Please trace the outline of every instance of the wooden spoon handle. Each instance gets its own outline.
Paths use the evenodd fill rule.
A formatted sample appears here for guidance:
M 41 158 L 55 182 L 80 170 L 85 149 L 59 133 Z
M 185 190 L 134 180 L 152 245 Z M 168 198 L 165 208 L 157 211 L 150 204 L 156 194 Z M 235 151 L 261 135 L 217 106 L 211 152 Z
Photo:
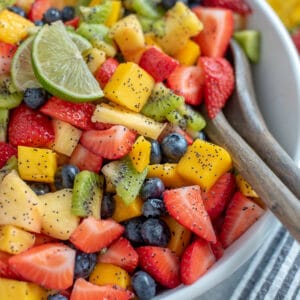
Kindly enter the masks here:
M 219 145 L 224 147 L 231 155 L 235 167 L 263 200 L 266 205 L 288 230 L 299 243 L 300 241 L 300 202 L 294 195 L 282 182 L 268 167 L 258 155 L 254 151 L 234 130 L 227 121 L 223 114 L 224 113 L 219 113 L 213 120 L 207 119 L 206 133 L 211 140 Z

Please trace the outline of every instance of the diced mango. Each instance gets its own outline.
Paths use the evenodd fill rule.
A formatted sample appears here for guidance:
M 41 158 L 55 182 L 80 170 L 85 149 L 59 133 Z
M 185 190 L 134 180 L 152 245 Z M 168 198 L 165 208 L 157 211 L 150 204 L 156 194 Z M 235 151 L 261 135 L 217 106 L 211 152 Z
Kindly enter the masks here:
M 180 64 L 190 66 L 195 64 L 197 60 L 200 55 L 200 49 L 199 45 L 191 40 L 188 40 L 188 41 L 183 48 L 178 51 L 174 56 L 174 58 L 178 60 Z
M 125 289 L 129 287 L 131 283 L 131 279 L 129 274 L 123 269 L 118 266 L 112 264 L 104 263 L 97 263 L 97 264 L 90 275 L 89 280 L 92 283 L 98 285 L 106 285 L 108 284 L 117 285 Z
M 6 9 L 1 12 L 0 13 L 0 41 L 6 42 L 7 43 L 16 44 L 18 43 L 25 38 L 28 34 L 28 29 L 34 26 L 34 24 L 30 21 L 21 16 Z
M 256 198 L 260 197 L 257 194 L 250 185 L 241 175 L 242 174 L 237 174 L 236 177 L 236 183 L 238 188 L 242 194 L 248 197 L 252 197 Z
M 95 73 L 98 68 L 103 64 L 106 59 L 106 53 L 102 50 L 97 49 L 99 48 L 90 48 L 92 49 L 88 49 L 82 53 L 83 57 L 85 60 L 89 68 L 92 73 Z
M 149 74 L 136 64 L 132 62 L 125 63 L 120 63 L 110 80 L 106 85 L 104 89 L 105 97 L 114 102 L 133 111 L 138 112 L 141 110 L 150 95 L 152 90 L 154 86 L 154 80 Z
M 54 181 L 54 177 L 57 167 L 57 162 L 56 153 L 53 151 L 48 149 L 28 147 L 22 146 L 18 146 L 18 168 L 21 178 L 25 180 L 50 183 Z
M 128 205 L 126 205 L 124 201 L 117 195 L 115 195 L 114 198 L 115 203 L 115 207 L 114 212 L 112 217 L 115 221 L 120 222 L 136 217 L 141 216 L 142 214 L 143 200 L 139 197 L 138 197 L 132 202 Z
M 116 23 L 119 19 L 121 15 L 121 11 L 122 5 L 121 1 L 111 1 L 112 8 L 111 11 L 110 15 L 107 18 L 105 22 L 105 25 L 109 27 L 110 27 Z
M 130 151 L 129 156 L 133 165 L 138 172 L 142 172 L 149 164 L 150 160 L 151 148 L 151 143 L 142 136 L 139 136 L 133 145 L 132 148 L 131 153 Z
M 203 190 L 207 190 L 217 181 L 219 177 L 232 168 L 232 160 L 229 154 L 225 149 L 221 147 L 203 140 L 197 139 L 188 147 L 187 151 L 180 160 L 178 164 L 176 169 L 180 176 L 189 181 L 200 186 Z

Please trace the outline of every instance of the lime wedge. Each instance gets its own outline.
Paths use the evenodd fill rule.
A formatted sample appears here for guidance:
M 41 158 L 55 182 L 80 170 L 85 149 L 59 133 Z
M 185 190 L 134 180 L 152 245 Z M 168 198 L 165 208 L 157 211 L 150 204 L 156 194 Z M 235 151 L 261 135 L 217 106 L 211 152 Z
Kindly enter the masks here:
M 71 31 L 68 31 L 68 33 L 72 40 L 74 42 L 78 49 L 81 53 L 86 50 L 92 48 L 92 46 L 90 42 L 87 39 L 76 33 Z
M 48 25 L 44 25 L 37 34 L 33 42 L 32 55 L 32 61 L 34 72 L 41 85 L 49 92 L 54 95 L 63 99 L 76 102 L 82 102 L 95 100 L 102 97 L 103 93 L 98 83 L 89 69 L 80 52 L 68 33 L 65 28 L 62 22 L 58 21 Z

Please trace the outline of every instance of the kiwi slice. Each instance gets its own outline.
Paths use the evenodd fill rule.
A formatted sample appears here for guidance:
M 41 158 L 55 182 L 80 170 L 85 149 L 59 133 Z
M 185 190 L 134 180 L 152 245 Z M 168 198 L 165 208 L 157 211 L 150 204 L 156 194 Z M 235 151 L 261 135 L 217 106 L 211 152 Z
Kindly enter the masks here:
M 96 218 L 100 218 L 101 203 L 103 194 L 103 188 L 104 180 L 103 176 L 87 170 L 83 170 L 75 176 L 72 199 L 72 206 L 71 210 L 74 215 L 82 217 L 90 216 L 94 216 Z
M 166 115 L 166 119 L 171 123 L 178 126 L 183 129 L 186 129 L 187 125 L 187 121 L 185 117 L 178 111 L 177 110 L 173 110 Z
M 108 17 L 111 13 L 112 9 L 112 5 L 111 1 L 106 1 L 102 4 L 91 7 L 79 6 L 80 17 L 82 18 L 83 22 L 94 24 L 104 24 Z
M 7 109 L 1 109 L 0 107 L 0 140 L 1 142 L 5 142 L 7 137 L 7 128 L 9 117 L 9 110 Z
M 6 163 L 0 170 L 0 183 L 2 182 L 3 178 L 13 170 L 17 170 L 18 166 L 18 162 L 16 157 L 14 156 L 13 156 L 9 158 Z
M 179 106 L 177 110 L 178 110 L 181 115 L 186 119 L 186 129 L 189 130 L 195 131 L 199 131 L 203 130 L 206 125 L 206 122 L 202 115 L 197 111 L 190 106 L 186 104 L 182 104 L 184 105 Z
M 153 0 L 124 0 L 124 5 L 127 9 L 135 12 L 139 15 L 149 18 L 154 19 L 160 18 L 162 14 L 162 10 L 160 13 L 156 4 Z
M 12 82 L 12 80 L 10 76 L 6 75 L 2 75 L 1 77 L 0 75 L 0 109 L 11 109 L 16 107 L 21 103 L 23 98 L 23 94 L 16 91 L 16 90 Z

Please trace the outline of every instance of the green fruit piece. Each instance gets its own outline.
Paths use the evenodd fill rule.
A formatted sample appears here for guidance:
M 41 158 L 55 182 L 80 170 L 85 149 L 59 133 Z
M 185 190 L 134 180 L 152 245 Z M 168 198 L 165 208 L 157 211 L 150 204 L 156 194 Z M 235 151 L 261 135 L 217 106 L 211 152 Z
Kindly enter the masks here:
M 22 101 L 23 97 L 22 93 L 16 92 L 16 90 L 12 82 L 12 80 L 10 76 L 6 75 L 1 75 L 0 78 L 0 109 L 11 109 L 17 107 Z
M 92 46 L 90 42 L 85 38 L 75 32 L 71 31 L 68 31 L 68 33 L 72 40 L 74 42 L 78 49 L 81 53 L 88 49 L 92 48 Z
M 17 171 L 18 166 L 18 162 L 16 157 L 15 156 L 11 156 L 6 163 L 0 170 L 0 183 L 2 182 L 3 178 L 13 170 L 15 170 Z
M 15 0 L 2 0 L 4 1 L 0 1 L 0 11 L 1 11 L 8 7 L 9 6 L 13 5 L 15 2 Z
M 9 117 L 9 110 L 7 109 L 0 109 L 0 140 L 1 142 L 5 142 L 7 137 L 7 128 Z
M 246 55 L 252 63 L 257 63 L 259 62 L 260 54 L 260 41 L 261 37 L 259 32 L 255 30 L 243 30 L 241 31 L 236 31 L 233 36 L 236 41 L 237 41 L 244 51 Z
M 44 25 L 41 30 L 37 33 L 36 37 L 33 42 L 32 55 L 32 61 L 34 72 L 41 85 L 50 93 L 60 98 L 71 101 L 78 102 L 83 102 L 96 100 L 102 97 L 103 93 L 98 83 L 89 69 L 80 52 L 66 30 L 62 22 L 58 21 L 48 25 Z
M 141 25 L 143 32 L 146 33 L 152 31 L 152 27 L 154 20 L 150 18 L 139 15 L 137 15 L 137 17 Z
M 186 104 L 182 104 L 184 105 L 179 106 L 177 110 L 178 110 L 181 115 L 185 118 L 186 122 L 186 129 L 194 131 L 199 131 L 203 130 L 206 125 L 206 121 L 205 120 L 201 114 L 195 110 L 190 106 Z
M 103 192 L 104 177 L 90 171 L 84 170 L 77 174 L 74 181 L 72 201 L 72 214 L 83 217 L 89 216 L 93 216 L 96 218 L 100 218 L 101 204 Z
M 102 4 L 91 7 L 87 7 L 81 6 L 79 8 L 80 15 L 83 22 L 95 24 L 104 24 L 110 14 L 112 10 L 112 5 L 111 1 L 106 1 Z
M 166 119 L 171 123 L 178 126 L 183 129 L 186 129 L 187 124 L 187 120 L 185 119 L 183 115 L 181 115 L 177 110 L 173 110 L 166 115 Z
M 132 10 L 138 14 L 142 16 L 154 19 L 160 18 L 161 14 L 158 10 L 157 7 L 153 1 L 145 0 L 125 0 L 125 4 L 126 8 Z

